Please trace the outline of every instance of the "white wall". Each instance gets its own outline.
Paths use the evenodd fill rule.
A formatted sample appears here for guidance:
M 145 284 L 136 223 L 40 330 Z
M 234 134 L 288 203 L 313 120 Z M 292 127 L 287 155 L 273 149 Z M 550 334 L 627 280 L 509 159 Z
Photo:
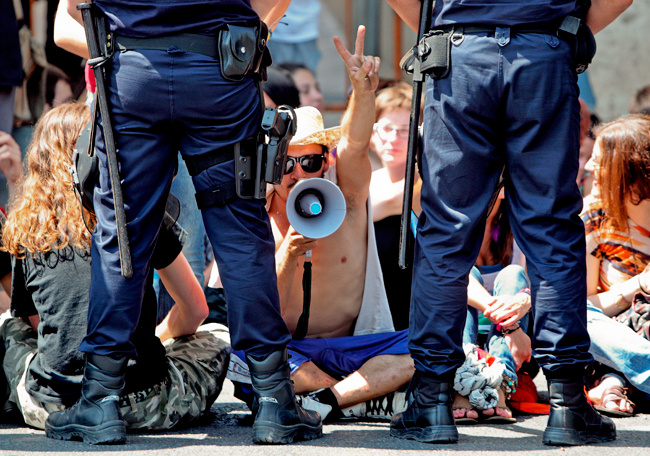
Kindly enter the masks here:
M 627 112 L 629 103 L 636 91 L 650 83 L 650 4 L 647 0 L 635 0 L 631 7 L 612 24 L 607 28 L 596 35 L 598 50 L 593 62 L 588 71 L 593 90 L 597 101 L 596 112 L 604 120 L 610 120 Z

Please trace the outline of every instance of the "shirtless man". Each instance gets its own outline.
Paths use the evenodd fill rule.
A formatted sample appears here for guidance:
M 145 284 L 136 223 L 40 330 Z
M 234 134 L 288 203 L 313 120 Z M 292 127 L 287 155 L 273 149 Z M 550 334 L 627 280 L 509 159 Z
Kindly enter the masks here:
M 363 55 L 364 27 L 359 27 L 354 55 L 349 53 L 338 38 L 334 39 L 337 50 L 345 62 L 353 88 L 353 93 L 341 127 L 325 130 L 320 112 L 312 106 L 296 109 L 298 130 L 289 147 L 287 165 L 281 184 L 274 186 L 268 207 L 276 243 L 276 267 L 282 315 L 291 332 L 295 332 L 303 307 L 302 273 L 306 251 L 312 250 L 313 278 L 311 287 L 311 306 L 307 337 L 303 340 L 293 340 L 289 345 L 292 376 L 297 393 L 317 392 L 301 399 L 303 407 L 310 408 L 314 400 L 326 405 L 324 411 L 318 403 L 315 407 L 324 416 L 333 407 L 330 417 L 343 413 L 348 416 L 379 416 L 369 413 L 371 408 L 376 412 L 379 404 L 383 404 L 382 417 L 389 417 L 392 409 L 405 407 L 404 394 L 382 398 L 372 404 L 365 404 L 371 399 L 394 392 L 409 381 L 413 372 L 413 362 L 408 354 L 406 331 L 394 332 L 380 271 L 377 269 L 377 286 L 368 286 L 367 267 L 369 236 L 368 199 L 371 167 L 368 155 L 368 147 L 374 121 L 374 95 L 378 82 L 379 59 Z M 296 232 L 287 220 L 286 200 L 294 185 L 301 179 L 323 177 L 329 169 L 346 199 L 347 213 L 341 226 L 333 235 L 317 240 L 306 238 Z M 360 315 L 367 305 L 373 310 L 371 324 L 365 323 Z M 329 152 L 339 138 L 335 171 Z M 231 366 L 231 374 L 236 373 L 239 366 Z
M 340 129 L 318 130 L 320 113 L 312 107 L 298 110 L 298 130 L 289 148 L 286 173 L 281 184 L 275 186 L 270 201 L 269 212 L 276 242 L 276 266 L 282 314 L 291 332 L 295 332 L 303 307 L 302 274 L 306 251 L 312 250 L 313 276 L 311 294 L 311 306 L 307 339 L 290 343 L 292 348 L 305 356 L 305 360 L 293 373 L 292 377 L 298 393 L 327 388 L 320 396 L 336 397 L 336 402 L 329 405 L 345 408 L 394 391 L 409 381 L 414 367 L 406 349 L 406 331 L 353 336 L 364 300 L 368 251 L 368 201 L 371 167 L 367 151 L 374 121 L 374 95 L 378 80 L 379 59 L 363 55 L 364 28 L 360 28 L 357 37 L 355 54 L 351 55 L 336 37 L 335 42 L 337 50 L 346 64 L 354 91 Z M 323 177 L 330 167 L 329 154 L 333 138 L 341 134 L 337 149 L 335 174 L 337 183 L 346 200 L 347 212 L 341 227 L 334 234 L 319 240 L 306 238 L 296 232 L 287 220 L 286 200 L 294 185 L 301 179 Z M 317 358 L 316 353 L 327 348 L 338 347 L 361 365 L 346 373 L 344 366 L 333 366 Z M 311 155 L 321 156 L 322 165 L 316 169 L 309 167 L 309 159 L 300 158 Z M 342 374 L 346 378 L 340 381 L 325 371 Z

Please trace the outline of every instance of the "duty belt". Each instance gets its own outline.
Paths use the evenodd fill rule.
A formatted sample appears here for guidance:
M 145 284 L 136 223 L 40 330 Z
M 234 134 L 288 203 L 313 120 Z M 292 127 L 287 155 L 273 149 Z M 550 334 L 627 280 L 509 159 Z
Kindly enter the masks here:
M 474 25 L 470 24 L 466 25 L 461 24 L 449 25 L 451 26 L 438 27 L 431 29 L 434 30 L 444 32 L 450 32 L 464 34 L 475 34 L 486 33 L 489 35 L 494 35 L 497 28 L 510 28 L 510 34 L 535 33 L 553 35 L 558 35 L 558 24 L 545 24 L 537 25 L 533 24 L 512 26 L 508 27 L 504 26 L 478 25 Z
M 110 35 L 107 44 L 107 50 L 112 51 L 141 50 L 167 50 L 172 46 L 186 52 L 193 52 L 203 54 L 214 58 L 218 58 L 218 37 L 205 35 L 193 34 L 180 34 L 141 38 L 133 38 L 113 34 L 113 44 L 111 44 Z

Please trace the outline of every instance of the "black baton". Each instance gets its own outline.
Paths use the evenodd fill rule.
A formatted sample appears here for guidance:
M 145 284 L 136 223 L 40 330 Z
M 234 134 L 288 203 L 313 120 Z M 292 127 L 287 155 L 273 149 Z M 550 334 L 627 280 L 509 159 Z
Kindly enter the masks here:
M 108 62 L 108 57 L 101 53 L 97 30 L 97 17 L 94 4 L 90 3 L 77 4 L 77 9 L 81 10 L 90 58 L 88 63 L 94 72 L 96 84 L 96 92 L 94 96 L 98 97 L 99 108 L 103 124 L 104 139 L 108 163 L 109 174 L 113 195 L 121 270 L 121 275 L 125 278 L 131 278 L 133 274 L 133 268 L 127 231 L 125 209 L 119 173 L 113 126 L 109 112 L 103 64 Z
M 413 88 L 409 128 L 409 136 L 406 163 L 404 193 L 400 232 L 399 255 L 399 267 L 405 270 L 408 266 L 408 242 L 412 207 L 415 166 L 418 141 L 418 131 L 420 112 L 422 87 L 427 75 L 420 73 L 421 53 L 420 44 L 424 36 L 429 30 L 434 0 L 423 0 L 421 4 L 420 19 L 416 46 L 412 49 L 415 57 L 413 64 Z

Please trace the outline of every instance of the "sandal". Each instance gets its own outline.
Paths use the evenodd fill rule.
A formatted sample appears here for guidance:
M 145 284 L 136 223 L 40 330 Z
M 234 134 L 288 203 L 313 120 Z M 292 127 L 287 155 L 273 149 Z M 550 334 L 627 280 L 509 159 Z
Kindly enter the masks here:
M 491 416 L 487 416 L 483 415 L 483 421 L 488 424 L 509 424 L 516 423 L 516 418 L 512 417 L 512 413 L 510 409 L 506 406 L 495 406 L 495 414 Z M 510 415 L 510 417 L 499 415 L 496 411 L 501 410 Z
M 619 407 L 623 400 L 629 403 L 633 409 L 636 405 L 628 399 L 625 388 L 620 385 L 615 385 L 609 387 L 604 390 L 599 404 L 593 406 L 596 410 L 605 415 L 616 417 L 630 417 L 634 415 L 634 412 L 630 413 L 625 411 L 608 408 L 604 405 L 610 402 L 618 403 Z
M 471 425 L 478 424 L 478 419 L 468 417 L 467 414 L 470 411 L 475 411 L 478 415 L 478 411 L 470 404 L 468 399 L 456 393 L 456 397 L 454 399 L 454 404 L 452 407 L 454 414 L 455 425 Z M 463 416 L 457 418 L 455 412 L 458 410 L 464 410 Z
M 512 412 L 506 405 L 506 397 L 504 392 L 500 387 L 498 391 L 499 396 L 499 400 L 497 406 L 493 408 L 493 415 L 487 415 L 484 413 L 481 414 L 482 421 L 488 424 L 511 424 L 516 422 L 516 419 L 512 416 Z M 505 416 L 499 415 L 498 411 L 501 411 L 510 416 Z

